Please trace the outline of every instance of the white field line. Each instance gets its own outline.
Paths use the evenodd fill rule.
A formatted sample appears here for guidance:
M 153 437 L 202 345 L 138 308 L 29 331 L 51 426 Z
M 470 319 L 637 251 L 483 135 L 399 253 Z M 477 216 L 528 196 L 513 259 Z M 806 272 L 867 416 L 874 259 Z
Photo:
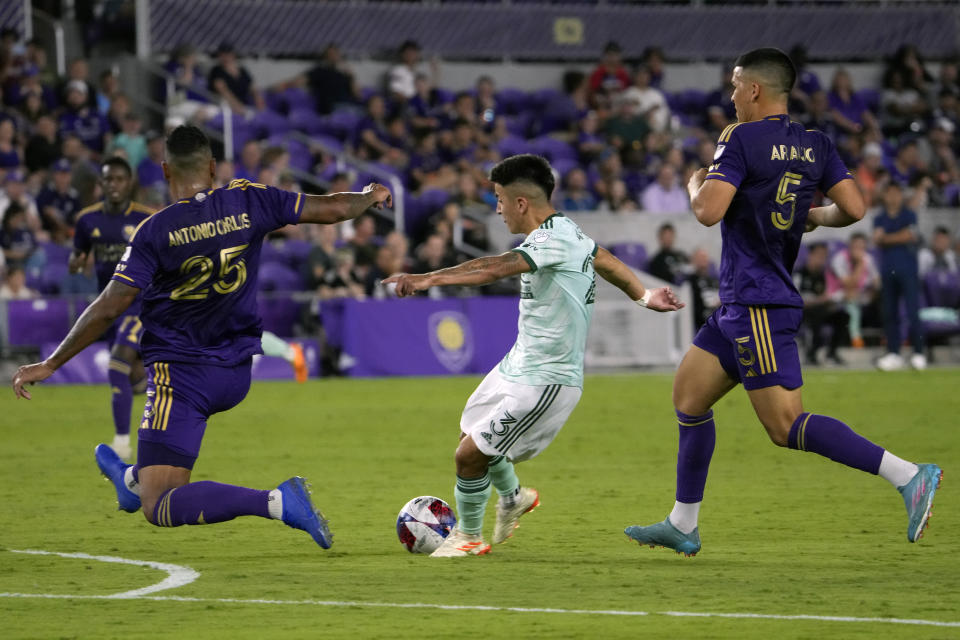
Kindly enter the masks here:
M 135 560 L 112 556 L 98 556 L 81 553 L 65 553 L 37 550 L 8 550 L 13 553 L 36 555 L 51 555 L 68 558 L 91 560 L 102 562 L 143 566 L 166 572 L 168 576 L 161 582 L 142 588 L 101 597 L 109 599 L 125 599 L 142 597 L 155 592 L 176 588 L 189 584 L 199 578 L 200 574 L 191 568 L 173 564 Z
M 325 600 L 286 600 L 264 599 L 211 598 L 147 595 L 159 591 L 186 585 L 197 579 L 200 574 L 189 567 L 157 562 L 133 560 L 111 556 L 97 556 L 81 553 L 63 553 L 35 550 L 9 550 L 15 553 L 56 556 L 151 567 L 168 573 L 168 577 L 160 583 L 140 589 L 107 595 L 36 594 L 26 593 L 0 593 L 0 598 L 99 600 L 132 599 L 155 601 L 230 604 L 279 605 L 411 609 L 426 609 L 456 611 L 470 611 L 618 616 L 642 616 L 655 615 L 675 617 L 717 618 L 771 620 L 797 620 L 823 622 L 871 623 L 960 628 L 960 622 L 894 618 L 871 618 L 846 616 L 790 615 L 752 613 L 692 612 L 670 611 L 651 612 L 631 610 L 603 610 L 471 605 L 450 605 L 426 603 L 399 603 Z

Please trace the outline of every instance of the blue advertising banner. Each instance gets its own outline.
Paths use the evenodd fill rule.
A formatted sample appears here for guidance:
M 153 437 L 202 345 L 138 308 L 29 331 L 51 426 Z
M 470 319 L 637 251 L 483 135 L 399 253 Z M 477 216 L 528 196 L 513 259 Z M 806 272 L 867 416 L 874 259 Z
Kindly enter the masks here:
M 339 336 L 330 336 L 332 342 L 339 339 L 343 352 L 356 363 L 348 370 L 348 375 L 360 377 L 381 376 L 431 376 L 486 373 L 502 359 L 517 338 L 518 299 L 514 297 L 473 297 L 436 300 L 422 298 L 374 301 L 343 301 L 338 324 Z

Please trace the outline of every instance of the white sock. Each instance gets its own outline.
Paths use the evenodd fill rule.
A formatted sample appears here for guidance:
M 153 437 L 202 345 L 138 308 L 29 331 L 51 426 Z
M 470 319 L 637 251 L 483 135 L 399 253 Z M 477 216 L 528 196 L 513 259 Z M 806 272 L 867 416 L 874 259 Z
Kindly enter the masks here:
M 274 519 L 282 519 L 283 508 L 282 504 L 283 502 L 282 495 L 278 488 L 269 492 L 268 497 L 268 512 L 270 517 Z
M 121 447 L 129 447 L 130 443 L 130 435 L 128 434 L 123 435 L 115 434 L 112 445 L 113 444 L 112 448 Z
M 697 528 L 698 515 L 701 502 L 691 503 L 684 503 L 677 501 L 668 517 L 671 524 L 682 533 L 688 534 Z
M 133 493 L 139 496 L 140 494 L 140 487 L 138 483 L 134 478 L 133 471 L 133 465 L 126 467 L 123 480 L 127 488 Z
M 879 469 L 878 474 L 892 484 L 895 488 L 899 488 L 907 484 L 914 476 L 918 471 L 918 465 L 904 460 L 894 455 L 888 451 L 884 450 Z

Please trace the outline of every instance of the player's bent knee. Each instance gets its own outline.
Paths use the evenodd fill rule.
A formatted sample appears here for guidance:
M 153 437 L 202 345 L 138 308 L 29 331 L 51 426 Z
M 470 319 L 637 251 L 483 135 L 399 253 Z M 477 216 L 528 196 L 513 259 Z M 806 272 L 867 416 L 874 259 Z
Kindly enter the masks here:
M 783 421 L 777 420 L 772 421 L 764 421 L 763 425 L 772 443 L 780 447 L 787 447 L 788 443 L 789 433 L 793 422 L 784 424 Z

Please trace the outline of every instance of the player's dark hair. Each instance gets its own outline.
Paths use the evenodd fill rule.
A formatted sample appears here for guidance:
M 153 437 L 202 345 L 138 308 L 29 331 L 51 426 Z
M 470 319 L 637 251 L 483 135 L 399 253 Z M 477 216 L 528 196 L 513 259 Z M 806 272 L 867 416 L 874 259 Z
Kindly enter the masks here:
M 530 154 L 523 154 L 506 158 L 494 166 L 490 173 L 490 181 L 505 187 L 517 182 L 528 182 L 540 188 L 549 201 L 555 187 L 555 179 L 551 168 L 547 160 L 542 157 Z
M 942 235 L 950 235 L 950 232 L 948 228 L 944 226 L 937 226 L 934 230 L 934 234 L 937 235 L 937 234 Z
M 133 174 L 131 166 L 127 160 L 118 156 L 111 156 L 102 162 L 101 169 L 102 170 L 108 167 L 116 167 L 124 171 L 127 175 L 127 176 L 132 178 Z
M 167 137 L 165 145 L 168 164 L 178 170 L 184 172 L 189 172 L 201 169 L 207 164 L 212 156 L 212 152 L 209 140 L 202 130 L 193 125 L 179 125 Z
M 774 83 L 770 88 L 776 91 L 788 94 L 793 90 L 797 75 L 796 68 L 789 56 L 780 49 L 767 47 L 753 50 L 743 54 L 737 58 L 735 65 L 740 67 L 746 71 L 750 70 L 760 73 Z

